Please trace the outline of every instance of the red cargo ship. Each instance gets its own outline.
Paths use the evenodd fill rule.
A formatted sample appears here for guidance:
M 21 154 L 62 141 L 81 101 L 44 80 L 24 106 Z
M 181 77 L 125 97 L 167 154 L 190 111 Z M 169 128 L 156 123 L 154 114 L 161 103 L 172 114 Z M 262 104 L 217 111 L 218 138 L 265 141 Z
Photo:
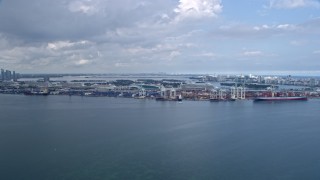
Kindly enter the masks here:
M 254 99 L 254 101 L 285 101 L 298 100 L 303 101 L 304 99 L 304 101 L 308 99 L 306 96 L 300 96 L 302 97 L 298 96 L 290 97 L 284 96 L 286 97 L 259 97 Z

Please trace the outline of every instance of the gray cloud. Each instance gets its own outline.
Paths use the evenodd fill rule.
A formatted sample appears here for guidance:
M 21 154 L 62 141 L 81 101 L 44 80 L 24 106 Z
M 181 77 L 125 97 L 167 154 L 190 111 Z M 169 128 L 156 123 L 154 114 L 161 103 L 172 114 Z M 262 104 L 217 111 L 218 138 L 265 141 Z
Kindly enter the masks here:
M 72 1 L 58 0 L 53 1 L 49 0 L 31 0 L 26 3 L 24 0 L 15 0 L 13 1 L 4 1 L 0 7 L 0 22 L 2 25 L 0 29 L 1 32 L 31 40 L 47 40 L 66 39 L 70 40 L 87 39 L 100 35 L 109 30 L 113 30 L 117 28 L 130 27 L 136 23 L 143 20 L 147 17 L 149 17 L 156 13 L 155 7 L 163 6 L 159 1 L 155 1 L 152 3 L 142 3 L 141 1 L 133 0 L 125 0 L 121 1 L 111 0 L 106 1 L 102 0 L 91 0 L 93 1 L 77 0 Z
M 311 46 L 313 41 L 304 39 L 319 34 L 319 19 L 314 19 L 301 23 L 246 24 L 241 22 L 230 23 L 223 18 L 223 6 L 220 0 L 196 0 L 192 1 L 184 0 L 169 1 L 157 0 L 150 1 L 134 0 L 40 0 L 5 0 L 0 3 L 0 61 L 3 67 L 23 72 L 97 72 L 101 73 L 112 72 L 196 72 L 230 70 L 275 69 L 272 65 L 286 56 L 286 49 L 279 53 L 276 46 L 292 44 L 298 35 L 300 41 L 307 41 Z M 308 51 L 314 56 L 318 56 L 317 49 L 313 48 Z M 287 62 L 282 67 L 295 69 L 294 65 L 289 66 Z M 298 56 L 289 59 L 293 62 L 298 62 Z M 287 44 L 282 41 L 278 41 L 279 37 L 287 40 Z M 305 65 L 299 67 L 310 68 Z M 315 65 L 314 61 L 309 63 Z

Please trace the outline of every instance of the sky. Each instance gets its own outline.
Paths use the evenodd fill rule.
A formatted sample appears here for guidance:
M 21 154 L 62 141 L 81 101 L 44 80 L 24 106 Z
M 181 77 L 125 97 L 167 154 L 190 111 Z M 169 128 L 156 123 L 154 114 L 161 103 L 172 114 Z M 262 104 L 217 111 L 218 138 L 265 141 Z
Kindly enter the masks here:
M 320 75 L 320 0 L 243 0 L 239 1 L 231 0 L 53 0 L 0 0 L 0 68 L 8 69 L 23 73 L 156 73 L 160 72 L 171 73 L 204 73 L 208 74 L 233 73 L 313 75 Z

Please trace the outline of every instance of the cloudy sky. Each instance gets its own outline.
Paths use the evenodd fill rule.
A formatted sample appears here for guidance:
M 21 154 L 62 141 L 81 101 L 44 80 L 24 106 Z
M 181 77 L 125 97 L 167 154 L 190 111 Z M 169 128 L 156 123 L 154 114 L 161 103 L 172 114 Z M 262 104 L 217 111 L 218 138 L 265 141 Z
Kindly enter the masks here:
M 239 1 L 231 0 L 27 0 L 0 0 L 0 67 L 24 73 L 137 73 L 145 72 L 190 73 L 273 73 L 316 75 L 320 75 L 320 0 L 243 0 Z

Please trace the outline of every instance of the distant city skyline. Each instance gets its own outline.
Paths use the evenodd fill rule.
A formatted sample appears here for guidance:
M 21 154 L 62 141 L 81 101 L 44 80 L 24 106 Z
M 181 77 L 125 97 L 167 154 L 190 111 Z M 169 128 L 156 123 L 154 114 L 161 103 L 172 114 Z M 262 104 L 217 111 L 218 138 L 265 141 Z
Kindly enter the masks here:
M 14 72 L 16 71 L 5 70 L 7 69 L 1 69 L 0 67 L 0 80 L 1 82 L 6 81 L 17 81 L 17 80 L 20 75 L 21 74 Z
M 246 0 L 242 1 L 220 0 L 181 0 L 161 1 L 125 0 L 121 1 L 111 0 L 72 0 L 68 1 L 60 0 L 34 0 L 26 1 L 18 0 L 6 1 L 0 0 L 0 64 L 3 69 L 8 69 L 24 73 L 155 73 L 159 72 L 172 73 L 234 74 L 250 74 L 305 75 L 314 76 L 320 74 L 320 0 Z

